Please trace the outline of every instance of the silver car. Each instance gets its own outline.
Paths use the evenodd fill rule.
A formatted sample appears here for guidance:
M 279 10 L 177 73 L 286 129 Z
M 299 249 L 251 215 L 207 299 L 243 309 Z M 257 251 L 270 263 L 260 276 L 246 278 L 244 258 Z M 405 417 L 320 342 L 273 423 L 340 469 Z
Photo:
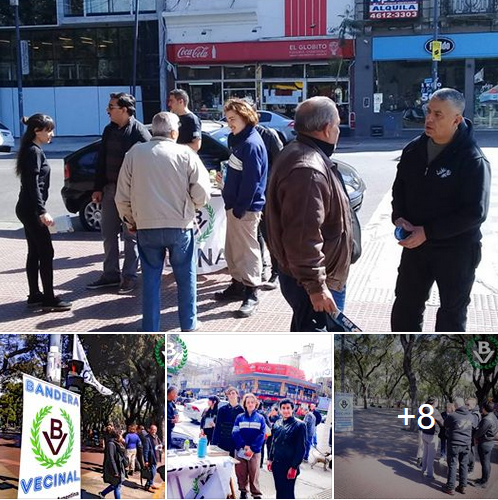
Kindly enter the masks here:
M 190 403 L 187 403 L 184 407 L 183 416 L 191 420 L 200 424 L 201 418 L 204 410 L 208 408 L 208 401 L 207 397 L 202 399 L 199 399 Z M 220 408 L 228 403 L 226 400 L 221 400 L 218 405 L 218 408 Z
M 6 126 L 1 123 L 0 124 L 0 151 L 3 151 L 10 152 L 11 150 L 14 146 L 14 138 L 12 132 Z

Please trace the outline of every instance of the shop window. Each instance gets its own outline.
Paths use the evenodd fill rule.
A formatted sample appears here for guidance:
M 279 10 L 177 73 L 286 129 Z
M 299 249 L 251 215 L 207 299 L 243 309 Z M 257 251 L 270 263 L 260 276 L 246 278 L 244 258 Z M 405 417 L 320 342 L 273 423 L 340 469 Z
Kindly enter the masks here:
M 221 66 L 192 67 L 194 66 L 178 66 L 178 80 L 221 80 Z
M 0 81 L 11 81 L 12 79 L 12 66 L 10 62 L 0 62 Z
M 32 50 L 29 55 L 35 60 L 45 61 L 46 60 L 54 60 L 54 40 L 51 32 L 47 31 L 40 31 L 36 32 L 31 32 L 31 46 Z
M 245 99 L 251 103 L 256 103 L 256 93 L 254 81 L 247 82 L 224 82 L 224 92 L 223 94 L 225 103 L 228 99 L 235 98 Z
M 24 26 L 43 25 L 53 25 L 57 24 L 56 0 L 21 0 L 19 3 L 19 12 L 20 24 Z M 14 8 L 11 6 L 9 1 L 3 0 L 5 1 L 0 2 L 0 26 L 15 26 L 14 13 Z
M 54 77 L 54 64 L 53 60 L 49 60 L 41 61 L 33 61 L 31 65 L 29 78 L 34 81 L 45 81 L 45 83 L 53 81 Z M 28 79 L 24 75 L 23 78 Z
M 262 101 L 263 109 L 280 113 L 290 118 L 294 117 L 296 107 L 303 99 L 303 81 L 290 81 L 288 82 L 263 82 L 263 92 Z
M 247 79 L 255 79 L 255 68 L 254 64 L 249 66 L 228 66 L 224 67 L 224 80 Z
M 106 28 L 102 29 L 97 29 L 97 56 L 106 58 L 119 57 L 119 30 L 116 28 Z
M 68 17 L 77 16 L 84 16 L 84 0 L 64 0 L 63 8 L 64 10 L 64 16 Z
M 498 129 L 498 60 L 494 59 L 476 59 L 475 64 L 474 87 L 474 126 L 478 128 Z
M 304 65 L 300 64 L 295 65 L 262 65 L 262 78 L 303 78 L 304 72 Z
M 221 83 L 211 83 L 207 82 L 203 83 L 194 83 L 178 82 L 177 87 L 186 91 L 190 99 L 189 108 L 202 119 L 218 119 L 222 117 L 223 109 L 223 103 L 221 100 Z
M 84 30 L 77 30 L 75 38 L 75 58 L 88 58 L 95 57 L 97 48 L 97 39 L 96 34 L 94 29 L 88 29 Z
M 341 124 L 346 125 L 349 123 L 349 81 L 335 81 L 331 82 L 308 82 L 307 93 L 307 97 L 324 96 L 331 98 L 336 103 L 340 116 Z
M 56 59 L 63 61 L 70 61 L 74 60 L 75 56 L 75 38 L 73 32 L 68 30 L 69 31 L 63 31 L 56 35 L 55 40 L 55 55 Z
M 431 90 L 431 66 L 430 61 L 392 61 L 388 62 L 375 62 L 375 73 L 374 92 L 382 94 L 382 104 L 379 110 L 392 113 L 393 127 L 398 120 L 406 128 L 423 128 L 425 117 L 424 106 L 429 99 Z M 438 66 L 439 81 L 442 87 L 450 87 L 464 92 L 464 61 L 450 61 L 442 61 Z
M 325 64 L 306 64 L 306 78 L 347 78 L 349 75 L 349 68 L 350 60 L 335 59 Z

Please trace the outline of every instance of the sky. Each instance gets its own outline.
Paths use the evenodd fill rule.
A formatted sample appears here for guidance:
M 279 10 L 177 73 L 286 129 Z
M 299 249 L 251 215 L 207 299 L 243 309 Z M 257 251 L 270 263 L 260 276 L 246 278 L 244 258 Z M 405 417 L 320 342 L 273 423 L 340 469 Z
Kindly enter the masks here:
M 293 354 L 295 352 L 302 352 L 303 346 L 313 342 L 315 351 L 332 350 L 332 336 L 328 334 L 271 334 L 267 333 L 261 334 L 240 334 L 236 333 L 224 334 L 205 334 L 183 334 L 179 337 L 186 343 L 189 352 L 216 358 L 232 358 L 238 356 L 244 356 L 248 362 L 263 362 L 278 363 L 280 356 Z

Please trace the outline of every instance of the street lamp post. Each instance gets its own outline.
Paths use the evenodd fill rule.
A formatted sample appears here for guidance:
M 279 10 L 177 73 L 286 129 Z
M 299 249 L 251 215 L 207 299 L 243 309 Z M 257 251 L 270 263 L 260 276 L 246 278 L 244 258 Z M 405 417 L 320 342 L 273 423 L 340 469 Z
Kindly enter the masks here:
M 433 10 L 434 8 L 433 17 L 433 42 L 438 41 L 439 31 L 439 0 L 434 0 Z M 437 90 L 438 76 L 438 62 L 433 56 L 432 61 L 432 87 L 434 93 Z
M 17 73 L 18 95 L 18 105 L 20 129 L 20 137 L 22 134 L 23 129 L 22 118 L 24 116 L 23 103 L 22 72 L 21 40 L 20 33 L 19 10 L 19 0 L 10 0 L 10 5 L 14 7 L 15 21 L 16 30 L 17 64 Z
M 132 85 L 132 94 L 136 99 L 136 90 L 137 68 L 138 44 L 138 22 L 139 4 L 139 0 L 135 0 L 135 13 L 134 36 L 133 59 Z

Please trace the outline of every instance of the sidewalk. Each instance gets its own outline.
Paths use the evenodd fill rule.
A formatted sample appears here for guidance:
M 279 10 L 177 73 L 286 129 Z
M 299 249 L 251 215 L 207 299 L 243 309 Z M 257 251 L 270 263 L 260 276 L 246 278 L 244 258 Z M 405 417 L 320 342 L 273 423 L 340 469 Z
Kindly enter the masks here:
M 129 295 L 118 296 L 116 289 L 86 291 L 86 284 L 98 278 L 102 270 L 103 248 L 100 233 L 78 232 L 54 236 L 55 260 L 55 286 L 57 292 L 73 301 L 73 310 L 65 313 L 44 314 L 39 311 L 27 310 L 26 305 L 27 286 L 25 272 L 26 244 L 22 230 L 14 228 L 0 230 L 0 331 L 106 331 L 139 331 L 141 327 L 141 286 Z M 363 252 L 359 261 L 351 267 L 347 288 L 346 313 L 364 332 L 390 331 L 390 318 L 401 248 L 394 239 L 390 213 L 391 192 L 387 192 L 368 223 L 362 230 Z M 199 318 L 203 323 L 203 331 L 288 332 L 292 314 L 279 289 L 260 293 L 260 304 L 256 315 L 246 319 L 236 319 L 233 314 L 240 304 L 219 304 L 213 300 L 214 292 L 222 290 L 231 279 L 225 272 L 198 276 L 198 304 Z M 490 214 L 483 227 L 483 259 L 478 269 L 468 312 L 467 332 L 492 332 L 498 330 L 498 260 L 496 250 L 498 246 L 498 175 L 493 175 Z M 176 286 L 171 272 L 165 269 L 162 288 L 162 331 L 179 331 Z M 433 332 L 439 300 L 435 286 L 428 302 L 424 330 Z M 498 161 L 498 150 L 485 150 L 494 166 Z
M 334 498 L 361 499 L 365 498 L 376 499 L 382 498 L 405 499 L 437 499 L 450 498 L 440 489 L 447 479 L 447 466 L 445 461 L 434 461 L 434 480 L 426 478 L 416 466 L 417 440 L 417 433 L 407 431 L 408 427 L 403 425 L 403 419 L 398 419 L 397 415 L 404 412 L 399 409 L 382 409 L 370 408 L 366 410 L 355 406 L 354 411 L 354 433 L 336 433 L 334 437 Z M 487 489 L 475 488 L 469 484 L 466 490 L 465 498 L 474 499 L 496 499 L 498 495 L 498 450 L 495 446 L 491 459 L 491 478 Z M 474 472 L 469 478 L 480 478 L 481 466 L 477 458 Z M 455 499 L 461 495 L 457 493 Z

